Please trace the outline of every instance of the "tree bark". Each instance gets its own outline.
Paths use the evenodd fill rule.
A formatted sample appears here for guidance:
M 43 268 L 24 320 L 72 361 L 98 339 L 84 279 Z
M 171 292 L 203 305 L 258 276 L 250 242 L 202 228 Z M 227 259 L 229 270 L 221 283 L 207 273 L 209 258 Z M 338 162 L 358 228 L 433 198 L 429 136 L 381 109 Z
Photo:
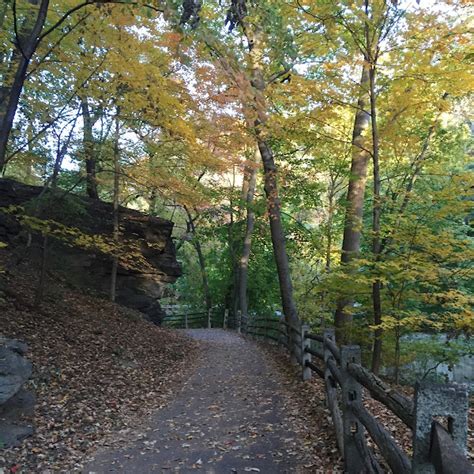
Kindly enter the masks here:
M 274 156 L 268 141 L 264 127 L 267 121 L 267 108 L 265 94 L 267 83 L 264 79 L 262 58 L 264 57 L 261 32 L 257 26 L 250 27 L 242 23 L 248 44 L 249 58 L 249 63 L 251 70 L 250 87 L 252 88 L 253 98 L 252 103 L 248 104 L 252 111 L 252 115 L 249 121 L 252 124 L 263 164 L 264 174 L 264 184 L 274 256 L 276 264 L 283 310 L 287 323 L 296 327 L 299 323 L 299 318 L 293 294 L 293 288 L 285 236 L 281 214 L 281 207 L 277 179 L 277 167 L 275 163 Z M 290 339 L 290 345 L 296 349 L 296 342 L 293 334 Z
M 119 140 L 120 134 L 119 111 L 117 107 L 115 122 L 114 153 L 114 178 L 113 201 L 113 239 L 116 245 L 118 245 L 119 239 L 119 208 L 120 186 L 119 178 L 120 178 L 120 157 Z M 113 257 L 111 276 L 110 299 L 113 303 L 116 298 L 116 288 L 118 265 L 119 260 L 118 256 Z
M 258 133 L 257 137 L 259 150 L 262 158 L 264 171 L 264 188 L 267 200 L 267 208 L 269 217 L 271 236 L 278 276 L 283 309 L 287 322 L 295 327 L 299 322 L 297 310 L 293 295 L 293 289 L 285 236 L 281 215 L 281 204 L 279 196 L 277 181 L 277 169 L 272 151 L 266 141 L 261 138 Z
M 94 122 L 91 116 L 89 105 L 87 98 L 83 97 L 81 100 L 81 105 L 83 121 L 83 144 L 85 160 L 86 176 L 86 188 L 88 196 L 93 199 L 98 199 L 98 193 L 96 175 L 96 161 L 94 155 L 94 149 L 93 128 Z
M 370 115 L 367 111 L 369 96 L 368 92 L 370 83 L 369 72 L 370 65 L 365 60 L 364 62 L 360 84 L 360 91 L 354 125 L 352 141 L 352 156 L 344 227 L 341 260 L 341 264 L 348 264 L 359 254 L 364 200 L 367 176 L 367 171 L 370 155 L 366 147 L 366 134 L 370 121 Z M 344 335 L 352 320 L 352 314 L 346 311 L 347 306 L 352 305 L 352 299 L 342 298 L 338 301 L 334 319 L 338 341 L 344 341 Z
M 201 245 L 199 241 L 196 237 L 196 229 L 194 221 L 188 208 L 185 205 L 184 208 L 188 218 L 188 226 L 191 231 L 193 235 L 192 245 L 193 245 L 195 249 L 198 256 L 198 260 L 201 273 L 203 288 L 204 298 L 205 296 L 206 310 L 209 312 L 212 308 L 212 300 L 209 287 L 208 278 L 205 260 Z
M 368 59 L 370 64 L 369 73 L 369 87 L 370 109 L 372 140 L 373 182 L 373 197 L 372 230 L 373 234 L 372 247 L 373 260 L 375 275 L 378 271 L 376 266 L 380 259 L 382 249 L 381 232 L 381 187 L 379 153 L 379 138 L 377 118 L 377 100 L 375 87 L 376 75 L 376 70 L 379 52 L 379 37 L 380 33 L 377 29 L 372 33 L 371 28 L 371 24 L 374 20 L 374 12 L 370 5 L 370 0 L 365 0 L 365 13 L 366 17 L 365 34 L 365 43 Z M 372 284 L 373 321 L 375 326 L 374 335 L 374 340 L 372 354 L 372 371 L 377 375 L 380 369 L 382 352 L 382 329 L 381 329 L 382 317 L 381 282 L 377 275 Z
M 257 169 L 254 165 L 253 169 L 248 170 L 249 175 L 247 192 L 245 201 L 246 205 L 246 227 L 243 241 L 242 252 L 240 259 L 239 272 L 239 301 L 242 319 L 246 321 L 248 318 L 248 297 L 247 293 L 248 279 L 248 268 L 251 249 L 251 244 L 255 221 L 255 214 L 252 208 L 256 185 Z M 255 153 L 255 161 L 257 161 L 258 150 Z
M 373 222 L 372 226 L 373 234 L 373 240 L 372 247 L 374 263 L 375 265 L 380 259 L 382 247 L 380 231 L 381 215 L 381 203 L 380 201 L 381 185 L 379 163 L 379 139 L 376 109 L 375 76 L 375 66 L 373 63 L 370 70 L 370 93 L 371 115 L 372 141 L 373 153 L 372 152 L 373 166 L 373 187 Z M 381 326 L 382 321 L 381 280 L 378 278 L 372 283 L 372 295 L 374 326 Z M 377 376 L 380 370 L 382 351 L 382 329 L 379 327 L 374 330 L 374 341 L 372 355 L 372 370 Z
M 330 272 L 332 265 L 332 258 L 333 236 L 333 227 L 335 212 L 335 204 L 337 189 L 337 176 L 331 175 L 330 178 L 330 183 L 328 193 L 328 208 L 327 231 L 327 236 L 325 262 L 325 268 L 327 272 Z
M 212 308 L 212 302 L 208 280 L 207 272 L 204 255 L 202 249 L 200 242 L 194 236 L 193 241 L 193 245 L 195 248 L 197 254 L 202 278 L 204 297 L 205 297 L 206 309 L 209 312 Z
M 229 219 L 230 217 L 228 228 L 228 242 L 231 266 L 231 271 L 232 279 L 230 285 L 230 293 L 232 312 L 234 319 L 237 318 L 239 303 L 238 297 L 239 293 L 238 287 L 239 281 L 238 271 L 239 273 L 238 258 L 236 248 L 238 244 L 235 234 L 234 204 L 235 177 L 235 165 L 233 165 L 232 174 L 232 186 L 229 198 Z
M 49 181 L 51 184 L 51 188 L 54 194 L 57 188 L 57 182 L 63 161 L 71 142 L 77 117 L 73 124 L 65 143 L 61 146 L 60 141 L 60 137 L 58 137 L 58 143 L 56 156 L 51 177 L 45 182 L 44 187 L 39 196 L 39 199 L 43 196 L 47 189 Z M 35 294 L 34 305 L 35 307 L 39 307 L 43 299 L 47 275 L 49 238 L 47 234 L 44 234 L 43 239 L 41 263 L 40 264 L 40 273 L 38 283 Z M 44 210 L 40 208 L 38 212 L 39 216 Z M 39 206 L 41 206 L 41 201 L 39 200 Z
M 12 84 L 2 84 L 0 96 L 0 172 L 4 169 L 6 157 L 8 141 L 22 91 L 30 61 L 37 48 L 39 41 L 39 37 L 45 22 L 49 5 L 49 0 L 41 0 L 36 18 L 33 26 L 24 38 L 17 38 L 18 42 L 16 46 L 16 54 L 18 58 L 18 62 Z

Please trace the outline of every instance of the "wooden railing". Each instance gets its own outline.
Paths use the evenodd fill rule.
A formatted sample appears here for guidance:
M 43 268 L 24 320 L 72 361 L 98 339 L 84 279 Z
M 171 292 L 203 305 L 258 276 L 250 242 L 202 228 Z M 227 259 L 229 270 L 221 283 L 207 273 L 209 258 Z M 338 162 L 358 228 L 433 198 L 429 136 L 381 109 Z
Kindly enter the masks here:
M 226 327 L 225 315 L 216 309 L 212 309 L 208 311 L 192 312 L 187 312 L 180 314 L 171 314 L 166 316 L 162 321 L 162 326 L 177 329 L 185 329 Z
M 241 321 L 237 328 L 251 336 L 269 339 L 288 349 L 294 362 L 301 366 L 303 380 L 308 380 L 315 374 L 324 380 L 327 406 L 330 412 L 335 431 L 338 448 L 345 461 L 345 472 L 350 474 L 387 472 L 379 463 L 388 465 L 394 474 L 417 473 L 468 474 L 474 471 L 467 457 L 467 445 L 469 394 L 467 386 L 462 384 L 437 385 L 417 382 L 413 399 L 393 389 L 361 364 L 360 346 L 337 346 L 333 330 L 325 330 L 323 334 L 311 333 L 309 326 L 294 327 L 275 318 L 260 318 L 247 321 Z M 413 454 L 406 453 L 392 435 L 376 417 L 367 409 L 363 395 L 364 388 L 367 395 L 383 404 L 412 431 Z M 369 437 L 378 448 L 377 456 L 367 444 Z M 444 419 L 446 427 L 441 424 L 438 419 Z

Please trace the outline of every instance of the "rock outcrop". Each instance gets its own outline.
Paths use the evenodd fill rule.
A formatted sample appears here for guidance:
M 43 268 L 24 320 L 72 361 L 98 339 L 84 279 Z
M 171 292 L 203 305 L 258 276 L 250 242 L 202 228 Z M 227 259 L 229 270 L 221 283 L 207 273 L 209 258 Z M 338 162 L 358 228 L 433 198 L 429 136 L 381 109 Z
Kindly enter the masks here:
M 0 405 L 3 404 L 17 393 L 26 381 L 30 378 L 32 371 L 31 363 L 24 357 L 27 351 L 27 345 L 19 341 L 0 337 Z
M 32 366 L 25 356 L 27 349 L 26 344 L 17 340 L 7 339 L 0 336 L 0 447 L 7 447 L 19 445 L 20 441 L 33 433 L 32 425 L 24 419 L 32 416 L 35 400 L 33 394 L 23 389 L 23 385 L 27 382 L 31 375 L 32 371 Z
M 175 281 L 181 274 L 181 268 L 176 259 L 175 249 L 171 236 L 174 223 L 157 217 L 152 217 L 131 209 L 120 207 L 121 239 L 138 244 L 144 265 L 132 266 L 119 265 L 117 277 L 117 302 L 142 312 L 152 321 L 159 324 L 164 315 L 159 303 L 166 285 Z M 48 250 L 48 266 L 56 273 L 62 275 L 68 283 L 85 290 L 105 297 L 109 294 L 111 269 L 111 257 L 98 251 L 88 251 L 73 246 L 65 245 L 58 239 L 50 239 Z M 51 199 L 43 212 L 42 218 L 51 219 L 65 225 L 78 228 L 86 234 L 108 236 L 112 236 L 112 204 L 80 196 L 62 193 Z M 20 251 L 24 248 L 29 235 L 17 219 L 11 213 L 2 213 L 1 209 L 11 206 L 27 206 L 39 196 L 43 188 L 34 186 L 25 185 L 9 179 L 0 179 L 0 240 L 6 242 L 10 248 Z M 38 261 L 41 257 L 41 239 L 37 235 L 28 249 L 29 258 Z

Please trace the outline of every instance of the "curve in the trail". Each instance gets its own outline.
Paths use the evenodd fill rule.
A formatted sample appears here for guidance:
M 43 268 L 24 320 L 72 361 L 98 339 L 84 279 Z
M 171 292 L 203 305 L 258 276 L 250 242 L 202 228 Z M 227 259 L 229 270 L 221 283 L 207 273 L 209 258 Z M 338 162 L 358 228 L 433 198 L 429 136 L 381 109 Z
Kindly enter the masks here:
M 236 473 L 254 472 L 269 473 L 301 472 L 298 460 L 298 439 L 294 432 L 288 430 L 283 397 L 275 369 L 266 361 L 263 353 L 256 343 L 224 330 L 187 330 L 190 336 L 203 342 L 206 348 L 193 374 L 181 391 L 166 408 L 159 411 L 150 419 L 143 435 L 123 449 L 103 451 L 82 471 L 88 473 L 120 472 L 124 473 L 177 472 Z

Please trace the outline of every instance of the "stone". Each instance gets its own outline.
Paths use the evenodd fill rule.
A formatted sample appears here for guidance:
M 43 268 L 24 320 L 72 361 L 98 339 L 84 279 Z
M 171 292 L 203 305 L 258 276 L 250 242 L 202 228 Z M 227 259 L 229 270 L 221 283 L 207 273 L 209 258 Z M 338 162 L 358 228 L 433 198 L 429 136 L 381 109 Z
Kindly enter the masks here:
M 32 367 L 31 362 L 27 360 L 24 356 L 27 350 L 26 344 L 16 340 L 7 339 L 2 337 L 0 340 L 0 405 L 3 404 L 15 395 L 21 388 L 26 381 L 30 378 L 32 371 Z
M 21 355 L 25 355 L 27 353 L 28 349 L 28 348 L 27 344 L 21 341 L 13 339 L 8 339 L 2 336 L 0 336 L 0 347 L 4 347 L 9 350 L 17 353 Z
M 143 313 L 148 320 L 159 325 L 165 314 L 160 305 L 159 301 L 167 284 L 175 282 L 182 273 L 181 267 L 176 259 L 176 252 L 172 238 L 173 222 L 157 217 L 149 216 L 135 210 L 121 207 L 119 211 L 120 217 L 121 239 L 128 241 L 139 241 L 141 253 L 147 263 L 146 268 L 129 268 L 119 265 L 117 274 L 116 299 L 118 303 Z M 57 240 L 51 239 L 48 251 L 48 265 L 69 283 L 78 288 L 107 298 L 110 290 L 110 279 L 112 266 L 111 257 L 100 253 L 66 245 Z M 50 206 L 44 216 L 68 226 L 79 228 L 82 232 L 93 235 L 111 236 L 113 228 L 112 215 L 112 204 L 82 196 L 69 194 L 63 207 L 60 198 L 54 200 L 54 206 Z M 0 179 L 0 207 L 24 205 L 39 195 L 43 188 L 23 184 L 10 179 Z M 6 243 L 12 251 L 24 247 L 26 234 L 13 216 L 0 213 L 0 240 Z M 32 243 L 29 252 L 33 261 L 38 263 L 41 258 L 41 236 L 33 236 Z M 71 214 L 70 209 L 77 209 Z
M 4 404 L 0 406 L 0 449 L 19 446 L 25 438 L 32 435 L 34 431 L 32 424 L 29 420 L 33 417 L 36 399 L 32 393 L 21 388 L 17 393 Z
M 412 465 L 414 474 L 431 474 L 437 472 L 430 461 L 430 452 L 432 437 L 432 430 L 433 420 L 438 417 L 445 418 L 448 422 L 450 435 L 454 443 L 463 455 L 467 454 L 468 419 L 469 403 L 469 392 L 466 384 L 449 384 L 441 385 L 418 382 L 415 388 L 415 428 L 413 434 L 413 441 L 414 451 Z

